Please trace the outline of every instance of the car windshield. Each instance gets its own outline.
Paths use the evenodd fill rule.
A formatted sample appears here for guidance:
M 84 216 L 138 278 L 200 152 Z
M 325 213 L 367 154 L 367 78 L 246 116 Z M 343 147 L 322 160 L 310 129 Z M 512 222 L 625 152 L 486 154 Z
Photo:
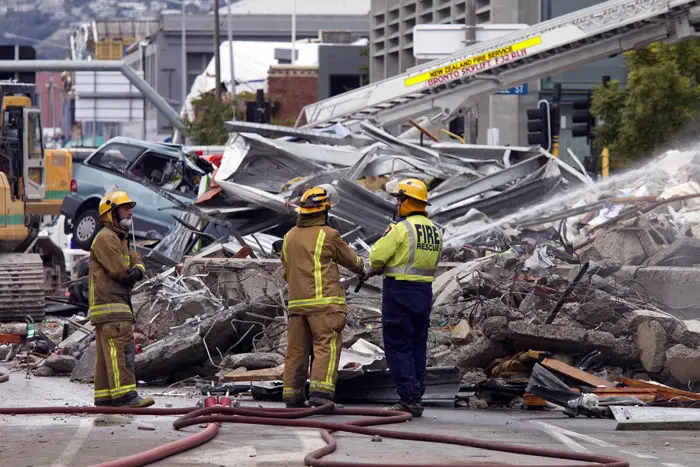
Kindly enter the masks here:
M 127 169 L 130 164 L 135 160 L 144 152 L 144 148 L 118 143 L 114 143 L 106 145 L 102 148 L 90 159 L 90 163 L 104 168 L 121 172 Z

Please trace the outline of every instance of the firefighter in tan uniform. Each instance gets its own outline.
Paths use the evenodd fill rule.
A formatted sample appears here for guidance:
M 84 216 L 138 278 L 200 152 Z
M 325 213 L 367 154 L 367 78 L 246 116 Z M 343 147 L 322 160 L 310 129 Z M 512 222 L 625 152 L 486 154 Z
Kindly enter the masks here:
M 113 191 L 104 196 L 99 205 L 100 220 L 104 226 L 95 238 L 90 251 L 89 295 L 89 317 L 96 330 L 96 356 L 94 386 L 94 400 L 96 406 L 147 407 L 155 403 L 152 398 L 141 398 L 136 391 L 136 381 L 134 372 L 135 348 L 133 333 L 134 316 L 131 306 L 131 288 L 144 277 L 145 267 L 138 252 L 129 249 L 128 236 L 132 215 L 131 211 L 135 204 L 124 191 Z
M 338 264 L 364 277 L 364 265 L 362 259 L 342 240 L 338 231 L 328 226 L 328 211 L 332 207 L 331 194 L 335 195 L 333 187 L 328 184 L 309 189 L 305 192 L 297 209 L 298 214 L 297 225 L 284 236 L 281 258 L 285 277 L 288 283 L 288 342 L 285 362 L 283 396 L 288 407 L 303 407 L 305 403 L 305 388 L 309 366 L 309 359 L 312 354 L 309 401 L 310 406 L 319 406 L 334 400 L 337 372 L 342 343 L 342 332 L 345 326 L 346 313 L 345 290 L 341 285 Z

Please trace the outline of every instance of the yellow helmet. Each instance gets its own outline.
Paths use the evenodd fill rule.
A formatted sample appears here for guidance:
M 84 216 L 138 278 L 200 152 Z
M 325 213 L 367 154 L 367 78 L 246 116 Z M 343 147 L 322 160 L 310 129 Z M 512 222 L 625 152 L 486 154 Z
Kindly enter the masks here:
M 320 185 L 312 188 L 303 193 L 298 207 L 296 208 L 296 212 L 302 214 L 311 214 L 326 211 L 333 207 L 337 202 L 337 193 L 331 185 Z
M 107 193 L 101 200 L 98 208 L 100 217 L 107 213 L 114 210 L 123 205 L 128 205 L 132 208 L 136 206 L 136 203 L 132 201 L 129 197 L 126 192 L 122 191 L 113 191 Z
M 397 197 L 408 197 L 424 203 L 428 204 L 428 190 L 426 184 L 419 179 L 411 178 L 412 179 L 394 180 L 387 183 L 386 188 L 390 195 Z

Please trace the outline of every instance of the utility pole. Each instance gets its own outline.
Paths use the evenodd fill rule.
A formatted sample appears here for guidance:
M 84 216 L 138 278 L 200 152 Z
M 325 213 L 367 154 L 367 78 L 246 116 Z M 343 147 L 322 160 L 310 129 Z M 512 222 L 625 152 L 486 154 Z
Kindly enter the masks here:
M 184 0 L 181 2 L 181 107 L 183 112 L 184 112 L 187 95 L 187 83 L 188 79 L 186 53 L 186 5 Z
M 291 55 L 291 64 L 294 65 L 296 61 L 296 0 L 292 0 L 292 22 Z
M 54 85 L 53 78 L 54 80 L 54 74 L 50 72 L 49 77 L 48 91 L 49 101 L 49 107 L 50 119 L 49 119 L 52 130 L 54 132 L 55 124 L 54 101 L 54 95 L 53 91 Z
M 226 0 L 228 18 L 227 19 L 228 38 L 229 46 L 230 73 L 231 79 L 231 103 L 233 110 L 233 120 L 236 120 L 236 83 L 234 71 L 233 45 L 232 28 L 232 21 L 231 4 L 232 0 Z
M 464 139 L 467 144 L 476 144 L 478 132 L 477 125 L 477 108 L 475 104 L 473 107 L 465 109 L 464 118 Z M 466 0 L 466 44 L 467 47 L 476 43 L 476 0 Z
M 214 0 L 214 47 L 215 69 L 215 98 L 217 101 L 221 101 L 221 91 L 220 87 L 221 77 L 221 68 L 219 48 L 220 48 L 220 35 L 219 12 L 219 0 Z

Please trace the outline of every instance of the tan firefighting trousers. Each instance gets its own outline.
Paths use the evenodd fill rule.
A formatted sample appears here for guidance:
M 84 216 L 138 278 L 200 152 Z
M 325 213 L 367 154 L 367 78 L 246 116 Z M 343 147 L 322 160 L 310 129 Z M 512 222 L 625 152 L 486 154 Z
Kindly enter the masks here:
M 124 400 L 129 398 L 136 394 L 136 383 L 134 371 L 135 351 L 135 344 L 133 336 L 133 323 L 129 321 L 120 321 L 95 324 L 96 336 L 96 356 L 94 386 L 94 399 L 96 404 Z
M 322 309 L 317 309 L 308 313 L 290 314 L 288 322 L 288 341 L 285 361 L 283 395 L 285 402 L 290 403 L 303 403 L 305 399 L 305 388 L 309 367 L 309 359 L 313 352 L 311 364 L 310 397 L 319 397 L 333 400 L 335 390 L 340 353 L 342 349 L 342 332 L 345 326 L 346 313 L 334 310 Z

